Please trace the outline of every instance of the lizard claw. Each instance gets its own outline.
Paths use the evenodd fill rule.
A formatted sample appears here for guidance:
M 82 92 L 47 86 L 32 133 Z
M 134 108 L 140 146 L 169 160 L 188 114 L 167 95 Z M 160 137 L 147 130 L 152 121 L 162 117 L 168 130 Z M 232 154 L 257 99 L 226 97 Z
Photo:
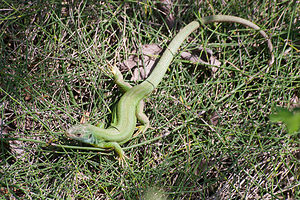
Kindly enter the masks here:
M 121 75 L 121 73 L 119 69 L 117 69 L 119 68 L 114 65 L 110 65 L 109 63 L 108 67 L 111 73 L 115 76 Z
M 138 128 L 138 129 L 133 136 L 134 137 L 135 137 L 141 133 L 142 133 L 143 136 L 146 141 L 145 135 L 146 134 L 144 134 L 149 127 L 149 125 L 143 125 L 141 126 L 136 127 Z
M 124 169 L 124 163 L 126 167 L 128 167 L 128 163 L 127 163 L 126 159 L 130 159 L 125 155 L 118 157 L 119 165 L 123 167 Z

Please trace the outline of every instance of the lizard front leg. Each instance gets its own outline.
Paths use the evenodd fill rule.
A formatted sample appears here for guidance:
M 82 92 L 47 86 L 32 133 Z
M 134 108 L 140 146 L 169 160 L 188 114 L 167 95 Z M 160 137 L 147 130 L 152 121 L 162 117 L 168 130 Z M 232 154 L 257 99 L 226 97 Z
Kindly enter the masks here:
M 129 83 L 125 81 L 122 74 L 116 66 L 113 66 L 109 65 L 109 67 L 111 71 L 112 75 L 113 73 L 115 83 L 116 83 L 123 93 L 127 92 L 128 90 L 132 88 L 132 87 Z
M 126 158 L 127 158 L 125 154 L 120 145 L 116 142 L 102 142 L 97 145 L 94 145 L 101 148 L 106 148 L 113 149 L 118 155 L 119 164 L 121 164 L 123 166 L 124 161 L 126 164 Z

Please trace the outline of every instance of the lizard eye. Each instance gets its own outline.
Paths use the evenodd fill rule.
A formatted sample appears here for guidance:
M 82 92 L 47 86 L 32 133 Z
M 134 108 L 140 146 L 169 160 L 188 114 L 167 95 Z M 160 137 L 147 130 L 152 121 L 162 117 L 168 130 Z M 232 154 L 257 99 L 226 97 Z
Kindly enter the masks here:
M 81 137 L 81 133 L 77 133 L 75 134 L 77 137 Z

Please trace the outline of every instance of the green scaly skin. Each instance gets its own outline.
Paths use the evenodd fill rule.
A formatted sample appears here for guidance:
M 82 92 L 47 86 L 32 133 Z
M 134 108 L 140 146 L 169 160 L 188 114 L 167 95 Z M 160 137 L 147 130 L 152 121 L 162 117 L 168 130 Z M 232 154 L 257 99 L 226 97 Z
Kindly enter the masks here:
M 88 124 L 82 124 L 71 127 L 66 133 L 67 137 L 104 149 L 114 149 L 122 161 L 125 155 L 120 145 L 128 141 L 132 136 L 135 129 L 137 120 L 143 124 L 138 131 L 144 133 L 149 126 L 149 120 L 143 112 L 143 99 L 153 91 L 162 80 L 174 56 L 177 52 L 180 46 L 189 35 L 198 28 L 200 27 L 200 23 L 205 24 L 216 22 L 225 22 L 238 23 L 256 30 L 267 40 L 268 47 L 271 54 L 269 65 L 272 65 L 274 58 L 272 51 L 273 47 L 268 35 L 252 22 L 238 17 L 222 15 L 217 15 L 205 17 L 200 19 L 200 22 L 194 21 L 185 26 L 174 38 L 166 49 L 150 76 L 142 83 L 133 87 L 124 81 L 121 72 L 115 67 L 111 67 L 111 68 L 116 84 L 125 92 L 118 103 L 116 109 L 113 113 L 113 120 L 111 124 L 108 128 L 99 127 Z

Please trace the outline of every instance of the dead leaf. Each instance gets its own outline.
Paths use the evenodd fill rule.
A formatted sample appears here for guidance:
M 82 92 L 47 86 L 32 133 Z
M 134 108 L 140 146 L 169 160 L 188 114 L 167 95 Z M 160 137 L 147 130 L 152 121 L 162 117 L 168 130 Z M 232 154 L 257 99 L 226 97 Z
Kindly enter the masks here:
M 86 111 L 84 111 L 84 113 L 82 117 L 81 116 L 80 124 L 83 124 L 87 122 L 88 121 L 89 121 L 90 112 Z
M 216 113 L 218 112 L 213 112 L 210 117 L 211 124 L 215 126 L 218 124 L 220 116 L 219 118 L 219 115 Z
M 180 54 L 183 59 L 188 60 L 195 64 L 199 63 L 201 64 L 205 64 L 209 65 L 209 63 L 202 60 L 199 56 L 191 54 L 192 53 L 187 52 L 183 52 Z
M 30 91 L 31 93 L 31 89 L 27 86 L 25 88 L 24 100 L 27 101 L 31 100 L 32 97 Z
M 171 29 L 174 27 L 175 22 L 175 18 L 172 12 L 172 8 L 174 7 L 173 2 L 172 0 L 160 0 L 160 3 L 157 4 L 157 6 L 160 12 L 165 16 L 165 20 L 170 30 Z
M 214 66 L 211 68 L 214 73 L 219 69 L 222 63 L 217 59 L 216 58 L 215 56 L 211 55 L 210 58 L 210 65 Z
M 137 53 L 137 50 L 134 50 L 128 58 L 127 60 L 122 63 L 118 65 L 122 72 L 123 71 L 127 71 L 137 66 L 139 68 L 135 68 L 133 72 L 133 75 L 131 79 L 133 81 L 141 80 L 146 78 L 149 74 L 158 56 L 162 50 L 163 49 L 156 44 L 145 44 L 147 45 L 142 45 L 141 49 L 141 53 Z
M 131 81 L 143 80 L 147 78 L 155 64 L 162 50 L 160 46 L 156 44 L 145 44 L 147 45 L 142 45 L 140 54 L 137 50 L 132 51 L 131 54 L 126 61 L 118 64 L 121 71 L 128 71 L 133 69 Z M 212 68 L 213 72 L 217 71 L 221 64 L 222 63 L 213 56 L 213 51 L 209 49 L 204 49 L 203 47 L 199 47 L 196 52 L 191 53 L 189 52 L 181 52 L 180 54 L 183 59 L 191 62 L 194 64 L 200 64 L 217 66 Z M 201 51 L 205 51 L 208 55 L 210 61 L 205 61 L 200 58 Z

